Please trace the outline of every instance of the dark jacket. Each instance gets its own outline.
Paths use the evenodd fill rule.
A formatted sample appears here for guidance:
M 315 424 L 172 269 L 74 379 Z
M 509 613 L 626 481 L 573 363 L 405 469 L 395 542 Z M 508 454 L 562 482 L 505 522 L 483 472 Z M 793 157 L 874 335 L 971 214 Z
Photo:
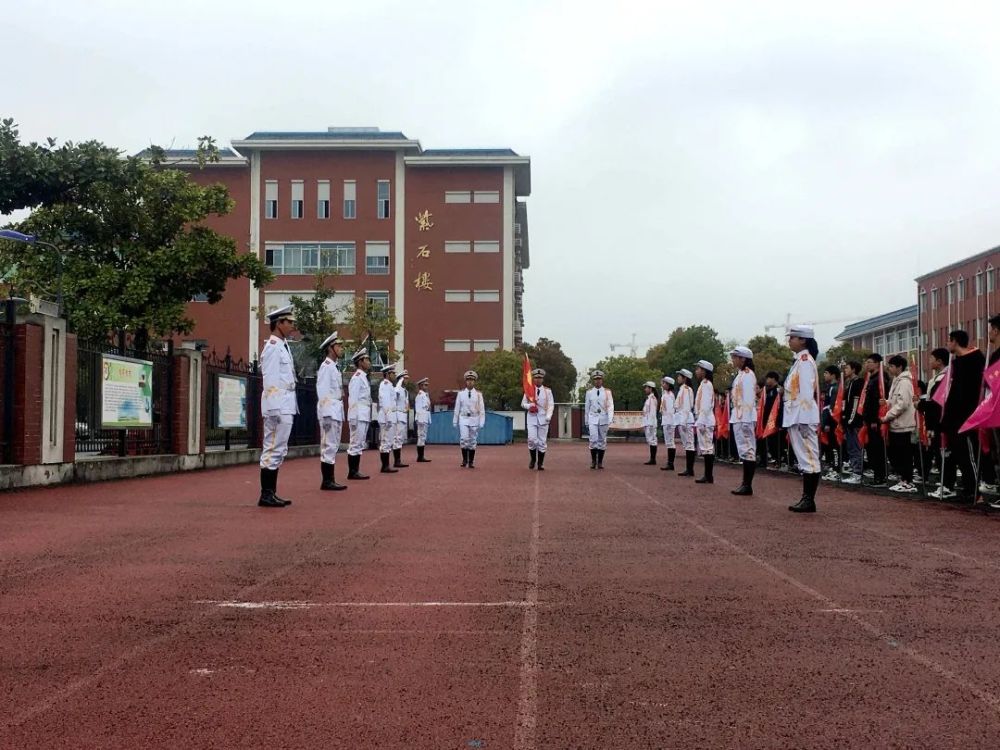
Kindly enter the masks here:
M 986 358 L 980 350 L 975 349 L 962 356 L 951 357 L 951 383 L 941 422 L 941 429 L 945 432 L 957 432 L 979 404 L 981 399 L 982 381 Z
M 944 384 L 944 377 L 932 385 L 926 399 L 921 399 L 918 403 L 916 409 L 924 416 L 926 429 L 931 432 L 938 432 L 941 428 L 941 406 L 933 400 L 933 397 Z
M 836 399 L 839 388 L 839 382 L 835 380 L 830 384 L 826 384 L 822 385 L 824 402 L 821 418 L 821 426 L 825 428 L 829 427 L 831 430 L 836 427 L 837 421 L 833 416 L 832 412 Z
M 879 378 L 877 373 L 873 374 L 869 379 L 867 390 L 865 397 L 863 420 L 868 424 L 874 424 L 879 422 L 880 398 L 887 398 L 891 385 L 891 380 L 887 374 L 883 372 L 884 388 L 880 393 L 879 382 Z
M 863 386 L 863 378 L 856 376 L 851 379 L 845 379 L 844 401 L 843 412 L 843 419 L 846 425 L 851 428 L 858 429 L 862 426 L 863 422 L 862 415 L 858 413 L 860 398 Z

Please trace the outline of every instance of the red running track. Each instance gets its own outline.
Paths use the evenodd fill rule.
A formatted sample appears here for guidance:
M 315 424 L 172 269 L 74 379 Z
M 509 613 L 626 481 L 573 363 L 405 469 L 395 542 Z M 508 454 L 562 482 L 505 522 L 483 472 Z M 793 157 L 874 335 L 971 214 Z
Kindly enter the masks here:
M 528 472 L 524 447 L 480 449 L 475 472 L 458 469 L 458 448 L 429 448 L 434 462 L 355 484 L 345 493 L 320 493 L 317 459 L 295 460 L 282 469 L 279 489 L 296 503 L 282 510 L 257 509 L 255 467 L 5 494 L 0 497 L 0 671 L 4 711 L 0 729 L 2 748 L 457 748 L 930 747 L 995 748 L 1000 744 L 999 527 L 994 518 L 924 502 L 820 488 L 818 515 L 798 516 L 784 510 L 799 489 L 791 477 L 758 476 L 755 498 L 732 497 L 738 471 L 719 466 L 715 486 L 702 486 L 644 465 L 643 445 L 611 445 L 605 472 L 589 471 L 586 445 L 552 447 L 544 473 Z

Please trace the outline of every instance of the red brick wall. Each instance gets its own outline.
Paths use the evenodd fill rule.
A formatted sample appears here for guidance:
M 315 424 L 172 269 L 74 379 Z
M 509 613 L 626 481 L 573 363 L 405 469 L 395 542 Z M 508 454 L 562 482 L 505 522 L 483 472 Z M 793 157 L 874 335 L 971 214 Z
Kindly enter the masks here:
M 186 454 L 187 450 L 188 430 L 188 413 L 190 394 L 190 375 L 189 358 L 179 353 L 174 359 L 173 400 L 171 435 L 172 452 L 176 454 Z
M 44 329 L 36 325 L 19 324 L 15 329 L 15 344 L 16 358 L 14 371 L 15 377 L 14 402 L 15 406 L 12 460 L 16 464 L 31 465 L 41 463 L 42 398 Z
M 967 261 L 927 276 L 917 282 L 918 301 L 922 290 L 926 292 L 924 308 L 919 314 L 921 336 L 926 335 L 925 351 L 946 346 L 948 333 L 952 330 L 960 328 L 969 332 L 971 343 L 985 350 L 988 348 L 987 333 L 987 319 L 1000 311 L 1000 249 L 992 252 L 975 256 Z M 993 292 L 987 292 L 985 273 L 992 270 L 994 276 Z M 983 292 L 980 296 L 976 294 L 976 274 L 983 271 Z M 958 279 L 964 279 L 966 287 L 965 299 L 958 301 Z M 954 283 L 952 304 L 947 303 L 947 286 L 949 281 Z M 938 292 L 938 306 L 932 306 L 932 291 L 935 287 Z M 976 320 L 980 320 L 978 337 Z M 937 335 L 935 345 L 934 331 Z
M 78 352 L 77 336 L 73 334 L 66 334 L 65 369 L 65 399 L 64 422 L 64 439 L 63 462 L 72 462 L 75 458 L 75 436 Z

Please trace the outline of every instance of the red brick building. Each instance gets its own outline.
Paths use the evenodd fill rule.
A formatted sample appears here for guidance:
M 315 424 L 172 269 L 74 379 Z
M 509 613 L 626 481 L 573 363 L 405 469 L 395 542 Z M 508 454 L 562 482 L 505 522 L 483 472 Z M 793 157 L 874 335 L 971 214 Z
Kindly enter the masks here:
M 234 356 L 254 359 L 267 332 L 259 312 L 286 305 L 291 295 L 309 296 L 317 271 L 338 272 L 330 283 L 337 291 L 334 310 L 362 295 L 370 304 L 391 307 L 402 326 L 391 347 L 404 353 L 404 365 L 415 378 L 430 376 L 434 392 L 459 386 L 463 374 L 482 350 L 511 349 L 521 343 L 523 272 L 529 265 L 526 205 L 522 199 L 530 195 L 530 159 L 509 149 L 427 149 L 398 132 L 383 132 L 375 128 L 330 129 L 318 132 L 255 132 L 223 152 L 220 162 L 190 173 L 198 183 L 225 183 L 236 205 L 232 213 L 210 223 L 216 230 L 233 237 L 240 248 L 258 255 L 275 273 L 275 281 L 262 290 L 243 280 L 231 282 L 222 301 L 214 306 L 193 300 L 188 310 L 197 327 L 187 339 L 224 353 L 228 347 Z M 194 152 L 172 151 L 167 157 L 180 166 L 189 165 Z

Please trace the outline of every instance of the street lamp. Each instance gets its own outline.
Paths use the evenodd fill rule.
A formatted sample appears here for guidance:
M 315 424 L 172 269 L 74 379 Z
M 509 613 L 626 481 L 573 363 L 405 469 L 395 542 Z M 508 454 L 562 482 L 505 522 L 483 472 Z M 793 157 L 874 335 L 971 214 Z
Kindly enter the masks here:
M 38 245 L 50 248 L 55 252 L 57 260 L 57 299 L 56 301 L 60 316 L 62 313 L 63 302 L 62 283 L 62 253 L 56 246 L 51 243 L 39 240 L 36 235 L 31 235 L 8 229 L 0 229 L 0 239 L 5 239 L 11 241 L 24 243 L 34 245 Z

